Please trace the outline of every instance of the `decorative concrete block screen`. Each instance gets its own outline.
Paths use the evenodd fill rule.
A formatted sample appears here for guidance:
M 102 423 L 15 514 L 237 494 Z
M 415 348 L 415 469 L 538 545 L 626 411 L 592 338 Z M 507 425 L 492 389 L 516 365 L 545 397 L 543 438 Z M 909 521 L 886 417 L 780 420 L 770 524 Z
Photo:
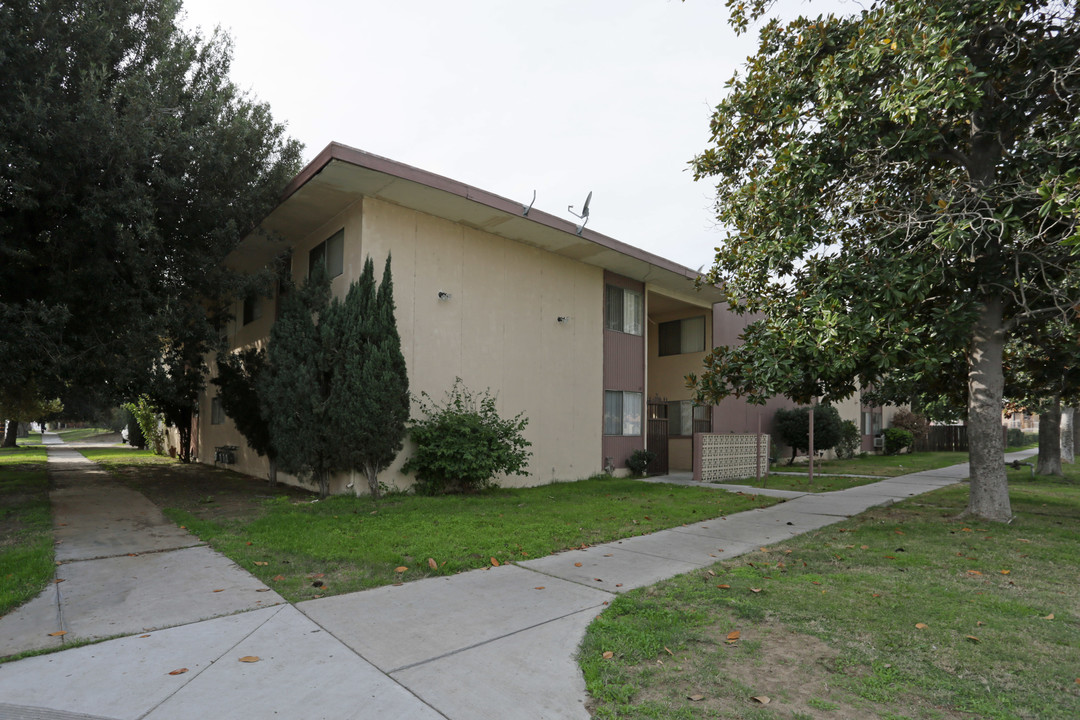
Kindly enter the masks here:
M 756 477 L 755 464 L 760 456 L 760 471 L 762 476 L 768 475 L 770 439 L 769 434 L 711 434 L 699 433 L 694 435 L 695 466 L 694 479 L 700 482 L 721 482 Z

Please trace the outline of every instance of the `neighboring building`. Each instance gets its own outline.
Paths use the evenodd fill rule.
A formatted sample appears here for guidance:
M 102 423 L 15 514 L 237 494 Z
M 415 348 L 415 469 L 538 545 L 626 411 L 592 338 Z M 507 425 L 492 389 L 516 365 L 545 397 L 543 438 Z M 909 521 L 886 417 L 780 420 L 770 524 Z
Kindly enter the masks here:
M 226 261 L 236 269 L 253 272 L 269 267 L 284 256 L 294 279 L 306 278 L 312 263 L 326 264 L 335 296 L 342 297 L 370 255 L 378 268 L 391 253 L 398 328 L 413 395 L 424 391 L 438 400 L 459 376 L 469 389 L 492 391 L 504 416 L 525 412 L 533 454 L 527 478 L 509 478 L 509 484 L 533 484 L 585 478 L 611 467 L 622 471 L 631 452 L 648 445 L 666 455 L 668 470 L 691 470 L 692 432 L 756 432 L 758 415 L 791 403 L 777 401 L 762 409 L 731 399 L 716 407 L 694 408 L 683 377 L 700 369 L 707 349 L 737 340 L 736 327 L 717 287 L 696 287 L 697 272 L 535 209 L 443 177 L 338 144 L 330 144 L 293 180 L 272 212 Z M 237 446 L 234 469 L 264 477 L 268 466 L 246 445 L 222 410 L 211 384 L 201 398 L 197 434 L 200 461 L 214 462 L 216 446 Z M 231 349 L 265 343 L 277 311 L 277 298 L 254 298 L 238 304 L 226 338 Z M 406 486 L 412 481 L 398 471 L 409 451 L 410 445 L 380 479 L 389 485 Z M 340 493 L 352 478 L 334 477 L 331 490 Z

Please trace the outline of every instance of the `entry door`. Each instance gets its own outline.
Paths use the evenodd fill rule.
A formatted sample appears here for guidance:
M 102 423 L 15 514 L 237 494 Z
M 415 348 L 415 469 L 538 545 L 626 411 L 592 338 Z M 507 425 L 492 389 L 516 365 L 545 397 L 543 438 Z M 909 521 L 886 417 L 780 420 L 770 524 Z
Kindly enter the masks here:
M 664 403 L 648 403 L 647 438 L 646 447 L 656 454 L 648 469 L 649 475 L 666 475 L 669 471 L 668 422 L 668 406 Z

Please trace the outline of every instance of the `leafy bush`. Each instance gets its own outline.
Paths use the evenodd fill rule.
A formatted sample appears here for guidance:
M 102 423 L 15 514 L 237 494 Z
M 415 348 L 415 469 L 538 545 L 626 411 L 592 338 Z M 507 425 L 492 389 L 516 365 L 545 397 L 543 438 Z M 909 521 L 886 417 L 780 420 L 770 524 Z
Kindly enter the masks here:
M 1024 432 L 1019 428 L 1008 428 L 1006 435 L 1006 447 L 1021 447 L 1024 443 Z
M 903 448 L 911 446 L 914 441 L 914 436 L 912 432 L 898 427 L 891 427 L 884 432 L 884 452 L 888 455 L 894 455 L 900 452 Z
M 648 467 L 656 457 L 656 453 L 650 450 L 644 449 L 638 449 L 633 452 L 627 461 L 627 465 L 631 472 L 635 476 L 643 476 L 647 474 Z
M 929 421 L 924 415 L 914 412 L 906 408 L 901 408 L 893 417 L 891 423 L 892 427 L 909 431 L 912 435 L 914 440 L 919 440 L 925 438 L 929 431 Z
M 139 397 L 137 401 L 132 403 L 127 403 L 123 406 L 131 412 L 140 430 L 145 442 L 155 454 L 163 455 L 165 446 L 164 433 L 162 429 L 162 416 L 145 395 Z
M 788 464 L 792 464 L 799 450 L 808 451 L 809 445 L 809 407 L 791 409 L 781 409 L 776 412 L 775 423 L 779 437 L 787 445 L 792 448 L 792 456 Z M 814 448 L 816 453 L 825 451 L 834 447 L 841 441 L 841 421 L 838 411 L 830 405 L 821 405 L 814 408 Z
M 841 424 L 841 435 L 840 440 L 835 447 L 837 456 L 842 459 L 852 459 L 860 449 L 862 437 L 859 428 L 856 423 L 850 420 L 844 420 Z
M 496 400 L 488 392 L 474 393 L 463 387 L 459 377 L 447 394 L 443 404 L 436 403 L 424 392 L 419 403 L 426 419 L 414 421 L 410 433 L 418 448 L 402 467 L 403 472 L 415 473 L 417 480 L 415 491 L 421 494 L 436 494 L 458 492 L 473 492 L 497 485 L 495 475 L 506 474 L 527 475 L 526 465 L 532 453 L 525 449 L 531 445 L 522 434 L 528 422 L 523 412 L 511 419 L 501 419 L 496 408 Z

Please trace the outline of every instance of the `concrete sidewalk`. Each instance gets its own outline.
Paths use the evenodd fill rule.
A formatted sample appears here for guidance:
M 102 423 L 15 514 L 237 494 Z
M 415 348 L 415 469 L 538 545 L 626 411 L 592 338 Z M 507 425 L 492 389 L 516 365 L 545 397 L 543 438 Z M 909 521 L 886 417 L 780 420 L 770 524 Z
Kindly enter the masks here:
M 276 716 L 292 718 L 446 718 L 454 720 L 496 719 L 587 718 L 584 683 L 574 657 L 586 627 L 615 595 L 840 521 L 864 510 L 953 484 L 967 477 L 966 464 L 894 478 L 840 492 L 798 495 L 775 506 L 520 563 L 300 603 L 262 608 L 0 665 L 0 718 L 244 718 Z M 168 573 L 135 584 L 151 585 L 138 603 L 120 602 L 110 621 L 123 624 L 138 605 L 151 617 L 188 583 L 164 586 Z M 206 548 L 184 547 L 144 556 L 150 558 Z M 147 536 L 129 525 L 129 541 Z M 246 597 L 240 586 L 229 595 Z M 263 606 L 272 603 L 262 592 Z

